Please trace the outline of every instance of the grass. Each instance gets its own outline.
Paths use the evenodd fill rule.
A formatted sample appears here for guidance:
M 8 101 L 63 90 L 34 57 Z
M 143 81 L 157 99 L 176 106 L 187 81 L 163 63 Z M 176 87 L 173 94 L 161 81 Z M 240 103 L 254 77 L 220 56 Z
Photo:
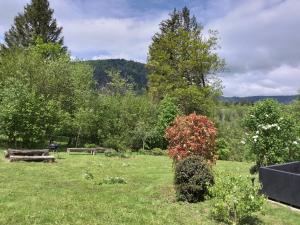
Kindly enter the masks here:
M 59 153 L 61 158 L 54 164 L 40 163 L 10 163 L 1 158 L 0 163 L 0 224 L 11 225 L 20 224 L 24 225 L 45 224 L 73 225 L 78 224 L 82 225 L 101 224 L 173 224 L 218 224 L 210 219 L 209 212 L 212 203 L 208 201 L 195 204 L 179 203 L 175 201 L 174 192 L 172 184 L 173 176 L 171 159 L 164 156 L 153 156 L 135 155 L 127 159 L 113 157 L 109 158 L 99 154 L 95 156 L 80 154 L 68 155 L 64 153 Z M 268 204 L 266 214 L 258 216 L 263 224 L 295 224 L 299 224 L 300 214 L 280 206 Z M 251 164 L 247 163 L 218 161 L 216 169 L 246 175 Z M 107 177 L 121 177 L 126 180 L 127 184 L 97 184 Z M 94 179 L 88 180 L 83 177 L 87 171 L 93 175 Z

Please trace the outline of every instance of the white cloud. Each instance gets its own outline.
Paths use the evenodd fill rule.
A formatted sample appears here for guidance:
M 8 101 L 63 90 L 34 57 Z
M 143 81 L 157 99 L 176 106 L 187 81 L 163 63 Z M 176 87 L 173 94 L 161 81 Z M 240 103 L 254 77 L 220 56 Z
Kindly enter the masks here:
M 220 43 L 222 48 L 220 54 L 226 59 L 229 72 L 224 78 L 224 83 L 226 87 L 225 94 L 230 95 L 264 95 L 277 94 L 281 95 L 296 94 L 300 86 L 300 72 L 299 68 L 300 62 L 300 53 L 298 47 L 300 44 L 300 16 L 299 12 L 300 8 L 300 1 L 296 0 L 283 1 L 275 0 L 254 0 L 245 2 L 232 10 L 223 18 L 218 19 L 208 24 L 209 28 L 218 29 L 221 38 Z M 255 79 L 248 79 L 251 77 L 255 77 Z
M 145 61 L 147 55 L 148 47 L 151 42 L 151 38 L 158 29 L 158 25 L 162 17 L 152 19 L 140 20 L 136 18 L 126 18 L 124 19 L 108 18 L 62 21 L 64 28 L 65 42 L 71 50 L 73 54 L 86 52 L 88 54 L 95 54 L 91 57 L 105 58 L 110 57 L 115 58 L 119 57 L 141 61 Z
M 225 85 L 224 96 L 245 96 L 268 95 L 292 95 L 296 94 L 300 86 L 300 66 L 294 67 L 286 65 L 283 65 L 279 67 L 266 72 L 258 71 L 260 70 L 242 73 L 224 74 L 222 77 L 224 87 Z

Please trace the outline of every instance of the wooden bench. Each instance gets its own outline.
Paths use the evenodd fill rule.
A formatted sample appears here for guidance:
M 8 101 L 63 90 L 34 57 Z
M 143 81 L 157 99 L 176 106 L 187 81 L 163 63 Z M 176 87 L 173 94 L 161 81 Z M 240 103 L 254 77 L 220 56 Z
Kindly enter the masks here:
M 34 149 L 36 150 L 24 149 L 21 150 L 17 149 L 9 149 L 6 151 L 4 151 L 4 154 L 5 158 L 9 158 L 11 156 L 48 156 L 49 154 L 49 150 L 47 149 Z
M 72 152 L 87 152 L 93 154 L 91 155 L 95 155 L 97 152 L 96 148 L 67 148 L 67 153 L 70 154 Z
M 93 148 L 67 148 L 67 151 L 69 155 L 72 152 L 87 152 L 93 154 L 91 155 L 95 155 L 97 153 L 103 153 L 107 150 L 113 150 L 115 149 L 100 147 L 97 147 Z
M 25 156 L 15 155 L 11 155 L 9 158 L 9 162 L 23 161 L 27 161 L 29 162 L 33 161 L 38 162 L 49 162 L 53 163 L 55 161 L 55 157 L 53 156 Z

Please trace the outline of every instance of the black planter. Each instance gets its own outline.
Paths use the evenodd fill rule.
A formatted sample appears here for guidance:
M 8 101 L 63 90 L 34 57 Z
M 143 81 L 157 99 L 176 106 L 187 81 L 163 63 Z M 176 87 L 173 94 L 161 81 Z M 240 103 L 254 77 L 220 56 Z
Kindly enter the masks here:
M 262 193 L 271 199 L 285 203 L 300 208 L 300 162 L 294 162 L 290 163 L 276 165 L 259 168 L 259 179 L 262 185 Z

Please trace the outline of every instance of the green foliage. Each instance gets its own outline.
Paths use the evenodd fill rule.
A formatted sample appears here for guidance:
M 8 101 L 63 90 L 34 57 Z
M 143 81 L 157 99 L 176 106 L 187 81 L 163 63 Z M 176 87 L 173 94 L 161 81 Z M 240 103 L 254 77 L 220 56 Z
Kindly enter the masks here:
M 178 115 L 181 115 L 181 112 L 174 102 L 174 99 L 167 97 L 161 101 L 158 108 L 158 116 L 157 121 L 155 125 L 155 127 L 152 133 L 150 133 L 149 142 L 149 146 L 153 148 L 156 147 L 163 148 L 161 149 L 166 149 L 168 143 L 164 136 L 165 136 L 165 132 L 166 128 L 170 126 L 170 125 L 175 119 Z
M 297 129 L 296 121 L 291 117 L 282 111 L 279 103 L 270 99 L 256 103 L 244 120 L 244 124 L 247 131 L 247 143 L 250 149 L 256 156 L 256 163 L 258 167 L 278 163 L 287 162 L 300 159 L 300 149 L 298 144 L 299 140 Z
M 96 111 L 99 118 L 98 129 L 98 133 L 99 143 L 104 145 L 106 147 L 110 147 L 122 150 L 129 148 L 138 149 L 145 145 L 152 128 L 154 127 L 157 116 L 156 107 L 149 100 L 147 96 L 139 96 L 131 93 L 128 93 L 123 96 L 119 95 L 115 96 L 100 95 L 98 99 L 98 105 Z
M 245 145 L 245 141 L 243 140 L 244 136 L 244 130 L 242 122 L 248 111 L 251 106 L 244 105 L 224 104 L 220 104 L 214 108 L 213 113 L 213 120 L 215 123 L 218 130 L 217 144 L 217 148 L 218 154 L 221 159 L 241 161 L 245 160 L 249 160 L 253 161 L 252 154 L 250 154 Z M 223 158 L 223 151 L 228 157 Z M 229 152 L 229 155 L 226 153 Z
M 214 177 L 210 168 L 206 163 L 204 159 L 198 156 L 190 156 L 176 163 L 174 183 L 176 192 L 176 197 L 178 201 L 198 202 L 203 200 L 208 193 L 208 187 L 214 184 Z
M 154 99 L 160 100 L 168 94 L 173 94 L 176 89 L 186 88 L 194 85 L 200 88 L 199 91 L 204 87 L 208 86 L 215 87 L 209 84 L 213 81 L 209 75 L 217 72 L 223 68 L 224 62 L 217 54 L 215 50 L 217 47 L 217 41 L 216 32 L 212 31 L 206 40 L 203 38 L 201 25 L 197 23 L 196 18 L 190 16 L 189 10 L 185 7 L 180 11 L 174 10 L 169 19 L 162 21 L 160 25 L 160 32 L 156 33 L 152 39 L 153 41 L 149 49 L 147 67 L 149 70 L 149 90 Z M 193 101 L 191 104 L 194 105 Z
M 108 157 L 114 157 L 119 155 L 119 154 L 116 150 L 112 149 L 107 149 L 109 150 L 105 150 L 104 155 Z
M 160 156 L 167 155 L 166 151 L 159 148 L 155 148 L 151 150 L 151 154 L 155 156 Z
M 214 199 L 214 203 L 211 212 L 214 219 L 230 224 L 238 224 L 242 223 L 247 224 L 247 220 L 251 219 L 254 215 L 256 213 L 262 210 L 265 203 L 265 197 L 259 194 L 260 188 L 261 188 L 259 184 L 252 183 L 250 177 L 244 177 L 236 175 L 230 175 L 221 173 L 216 177 L 216 181 L 214 187 L 210 187 L 209 191 L 211 195 Z
M 53 17 L 54 10 L 50 8 L 48 0 L 32 0 L 31 3 L 26 5 L 23 13 L 20 13 L 15 17 L 14 24 L 9 31 L 5 33 L 5 48 L 25 48 L 35 44 L 36 38 L 40 38 L 44 43 L 56 43 L 60 45 L 60 51 L 65 50 L 65 47 L 62 47 L 63 43 L 63 37 L 61 36 L 62 28 L 57 26 L 57 22 Z
M 171 95 L 174 99 L 174 101 L 179 107 L 182 112 L 186 115 L 188 115 L 194 112 L 198 114 L 205 115 L 209 115 L 212 113 L 212 109 L 214 105 L 215 97 L 216 96 L 212 95 L 212 91 L 211 87 L 205 87 L 199 88 L 199 87 L 195 85 L 191 85 L 186 87 L 176 89 L 175 91 L 171 93 Z
M 89 144 L 87 143 L 83 146 L 86 148 L 95 148 L 96 146 L 96 144 Z
M 133 87 L 136 92 L 141 93 L 146 90 L 147 82 L 147 78 L 148 72 L 143 63 L 135 62 L 130 60 L 130 61 L 123 59 L 110 59 L 106 60 L 100 60 L 86 61 L 87 64 L 93 66 L 94 70 L 94 78 L 97 80 L 99 87 L 104 87 L 109 82 L 109 78 L 108 71 L 115 70 L 120 71 L 120 74 L 123 79 L 127 80 L 128 83 L 134 84 Z
M 23 147 L 32 147 L 41 145 L 46 140 L 53 136 L 56 130 L 56 125 L 58 125 L 60 121 L 61 111 L 58 104 L 52 100 L 46 101 L 45 96 L 40 96 L 35 92 L 31 90 L 26 86 L 21 84 L 18 80 L 13 79 L 9 79 L 1 90 L 0 93 L 0 131 L 2 134 L 7 136 L 10 144 L 16 146 L 18 139 L 22 139 Z
M 230 155 L 230 151 L 228 145 L 228 144 L 224 138 L 220 138 L 216 140 L 216 146 L 218 157 L 218 159 L 223 160 L 228 160 Z
M 112 95 L 124 95 L 124 94 L 133 90 L 133 84 L 128 82 L 129 81 L 121 77 L 120 72 L 115 70 L 112 70 L 107 72 L 109 79 L 108 83 L 106 84 L 104 90 L 107 94 Z
M 73 64 L 70 60 L 68 55 L 61 54 L 54 57 L 45 58 L 44 51 L 40 51 L 40 45 L 23 50 L 6 51 L 0 58 L 0 100 L 1 122 L 0 132 L 8 137 L 10 142 L 15 142 L 16 148 L 16 140 L 20 141 L 24 147 L 29 147 L 38 144 L 42 146 L 47 139 L 59 134 L 70 137 L 78 135 L 80 120 L 75 120 L 83 113 L 79 106 L 84 107 L 91 97 L 92 87 L 94 83 L 92 79 L 92 69 L 83 64 Z M 12 115 L 14 115 L 15 122 L 12 122 Z M 48 47 L 53 44 L 47 44 Z

